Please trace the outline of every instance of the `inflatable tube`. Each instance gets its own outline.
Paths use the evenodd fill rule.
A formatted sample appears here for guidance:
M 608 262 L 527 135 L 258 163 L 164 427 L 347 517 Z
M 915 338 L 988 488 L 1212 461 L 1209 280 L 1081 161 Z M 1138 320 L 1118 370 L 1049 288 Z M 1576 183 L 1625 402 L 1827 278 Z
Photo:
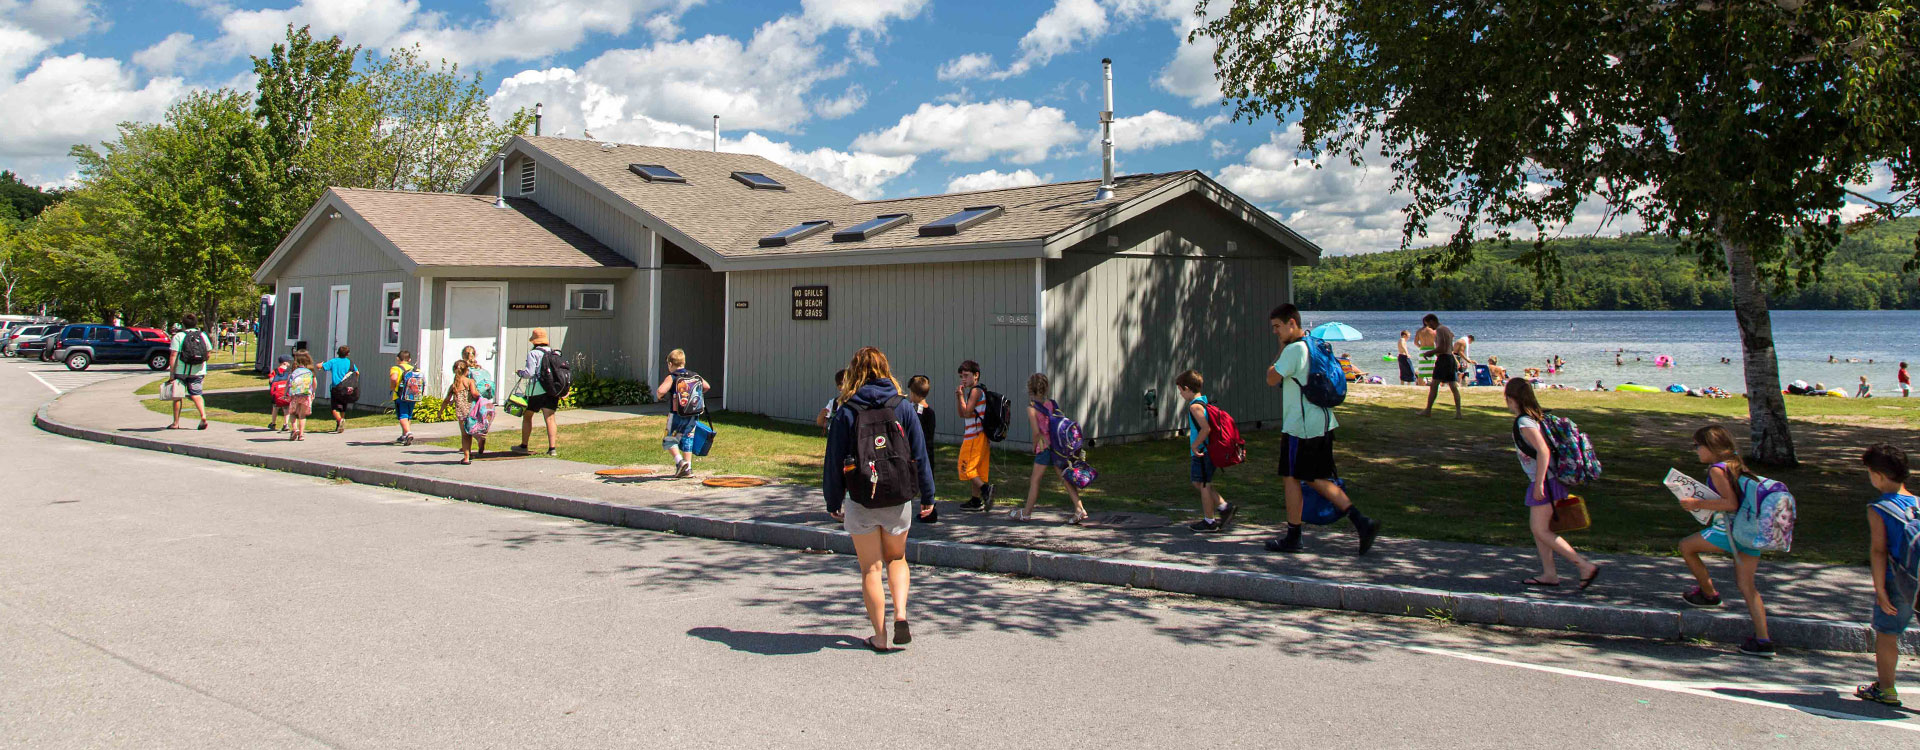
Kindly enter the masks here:
M 1656 357 L 1654 364 L 1657 367 L 1671 367 L 1674 361 L 1667 355 L 1660 355 Z
M 1614 390 L 1618 392 L 1645 393 L 1658 393 L 1663 391 L 1652 387 L 1635 384 L 1622 384 L 1616 386 Z
M 1388 355 L 1383 355 L 1382 360 L 1384 362 L 1397 362 L 1397 354 L 1386 354 Z
M 1666 390 L 1671 393 L 1686 393 L 1688 390 L 1684 384 L 1673 384 L 1668 386 Z
M 1832 389 L 1825 392 L 1828 396 L 1843 398 L 1849 397 L 1849 394 L 1843 390 L 1837 389 Z

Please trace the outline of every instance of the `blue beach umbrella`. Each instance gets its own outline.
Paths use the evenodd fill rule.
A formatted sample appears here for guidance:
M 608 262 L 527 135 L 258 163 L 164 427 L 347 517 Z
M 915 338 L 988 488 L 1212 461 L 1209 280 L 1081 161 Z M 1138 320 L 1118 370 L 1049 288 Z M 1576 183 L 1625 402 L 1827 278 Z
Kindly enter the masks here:
M 1363 339 L 1363 335 L 1356 329 L 1343 323 L 1335 322 L 1329 322 L 1312 329 L 1311 334 L 1323 340 L 1330 341 L 1358 341 Z

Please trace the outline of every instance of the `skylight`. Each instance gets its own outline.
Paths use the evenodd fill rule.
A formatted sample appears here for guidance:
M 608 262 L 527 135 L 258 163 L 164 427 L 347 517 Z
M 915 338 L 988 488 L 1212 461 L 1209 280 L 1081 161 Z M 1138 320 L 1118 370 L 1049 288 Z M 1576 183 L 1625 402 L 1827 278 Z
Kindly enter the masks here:
M 757 243 L 761 247 L 783 247 L 817 233 L 831 226 L 833 222 L 822 220 L 803 222 L 794 226 L 771 235 L 760 238 Z
M 980 223 L 1001 215 L 1005 211 L 1001 205 L 963 208 L 960 212 L 921 226 L 919 230 L 919 236 L 952 236 Z
M 667 167 L 660 165 L 634 163 L 629 165 L 630 171 L 650 182 L 661 182 L 686 183 L 685 178 Z
M 911 219 L 911 215 L 904 213 L 882 215 L 840 231 L 835 232 L 832 236 L 834 242 L 863 241 L 906 222 Z
M 761 173 L 735 171 L 731 176 L 736 180 L 754 189 L 779 190 L 786 190 L 785 186 L 773 179 Z

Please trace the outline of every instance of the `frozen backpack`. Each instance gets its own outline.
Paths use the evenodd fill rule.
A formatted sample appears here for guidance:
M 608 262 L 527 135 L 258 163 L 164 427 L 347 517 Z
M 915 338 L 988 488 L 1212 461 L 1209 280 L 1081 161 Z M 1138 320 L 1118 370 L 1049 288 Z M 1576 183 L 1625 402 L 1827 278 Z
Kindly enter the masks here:
M 1797 515 L 1796 501 L 1785 485 L 1779 481 L 1753 475 L 1744 475 L 1739 478 L 1742 498 L 1739 508 L 1733 512 L 1728 524 L 1728 537 L 1739 546 L 1764 552 L 1789 552 Z
M 1904 543 L 1888 550 L 1889 560 L 1888 568 L 1898 601 L 1913 601 L 1920 597 L 1920 503 L 1904 505 L 1889 500 L 1875 502 L 1874 507 L 1881 512 L 1883 522 L 1890 528 L 1895 524 L 1904 528 Z

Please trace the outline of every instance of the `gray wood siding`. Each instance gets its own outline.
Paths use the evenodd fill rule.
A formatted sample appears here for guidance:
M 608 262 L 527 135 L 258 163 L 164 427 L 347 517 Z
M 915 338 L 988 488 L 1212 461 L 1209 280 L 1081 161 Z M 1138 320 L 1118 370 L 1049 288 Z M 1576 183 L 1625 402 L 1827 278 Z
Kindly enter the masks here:
M 352 274 L 372 272 L 396 271 L 401 268 L 388 253 L 377 245 L 377 240 L 359 229 L 348 218 L 332 219 L 323 217 L 317 221 L 319 225 L 309 233 L 300 246 L 292 250 L 292 257 L 281 273 L 281 278 Z
M 763 413 L 777 418 L 810 421 L 833 394 L 832 377 L 861 346 L 876 346 L 886 353 L 902 387 L 913 374 L 929 375 L 933 383 L 930 401 L 939 410 L 939 440 L 958 441 L 961 425 L 953 404 L 957 365 L 968 358 L 980 362 L 987 385 L 1024 404 L 1024 385 L 1036 362 L 1035 327 L 992 325 L 994 313 L 1036 315 L 1034 261 L 981 262 L 732 272 L 732 302 L 748 301 L 748 309 L 726 308 L 731 317 L 730 370 L 734 383 L 725 403 L 730 410 Z M 824 285 L 829 287 L 829 321 L 795 321 L 790 318 L 791 286 Z M 1030 433 L 1018 410 L 1008 441 L 1026 445 Z
M 1102 234 L 1076 246 L 1046 265 L 1046 360 L 1056 393 L 1064 408 L 1078 416 L 1089 436 L 1107 438 L 1168 433 L 1185 428 L 1173 379 L 1186 368 L 1200 369 L 1207 383 L 1207 393 L 1247 427 L 1280 418 L 1280 392 L 1265 385 L 1264 372 L 1277 348 L 1266 318 L 1272 307 L 1291 299 L 1284 249 L 1264 236 L 1243 226 L 1202 200 L 1172 203 L 1115 229 L 1121 243 L 1115 248 Z M 1157 416 L 1144 409 L 1146 391 L 1156 391 Z
M 304 299 L 300 338 L 306 340 L 316 363 L 332 358 L 335 352 L 327 347 L 330 326 L 332 286 L 343 285 L 349 288 L 347 345 L 351 352 L 349 356 L 370 380 L 364 388 L 363 402 L 370 404 L 385 403 L 388 399 L 383 387 L 375 384 L 394 361 L 395 354 L 380 352 L 382 290 L 386 283 L 402 282 L 401 348 L 411 350 L 417 340 L 417 283 L 398 269 L 384 272 L 295 277 L 284 277 L 277 283 L 275 332 L 273 341 L 275 354 L 291 354 L 291 347 L 284 343 L 288 298 L 292 288 L 304 288 Z
M 507 371 L 516 370 L 524 364 L 526 356 L 532 347 L 528 339 L 533 328 L 545 328 L 554 347 L 561 350 L 572 364 L 576 373 L 589 370 L 612 376 L 630 377 L 631 356 L 620 349 L 617 332 L 620 318 L 594 318 L 566 317 L 566 284 L 597 283 L 618 284 L 616 280 L 514 280 L 507 281 L 509 302 L 548 302 L 552 306 L 547 310 L 512 310 L 508 312 L 506 339 L 501 345 Z
M 650 260 L 651 232 L 643 225 L 622 212 L 614 205 L 600 199 L 543 164 L 536 163 L 535 190 L 528 197 L 566 221 L 597 239 L 639 266 L 646 267 Z M 508 163 L 509 194 L 517 194 L 520 184 L 518 179 L 520 158 Z
M 685 349 L 690 366 L 708 380 L 718 396 L 724 387 L 724 333 L 726 305 L 726 276 L 703 268 L 667 267 L 662 269 L 660 355 L 663 360 L 668 352 L 676 348 Z

